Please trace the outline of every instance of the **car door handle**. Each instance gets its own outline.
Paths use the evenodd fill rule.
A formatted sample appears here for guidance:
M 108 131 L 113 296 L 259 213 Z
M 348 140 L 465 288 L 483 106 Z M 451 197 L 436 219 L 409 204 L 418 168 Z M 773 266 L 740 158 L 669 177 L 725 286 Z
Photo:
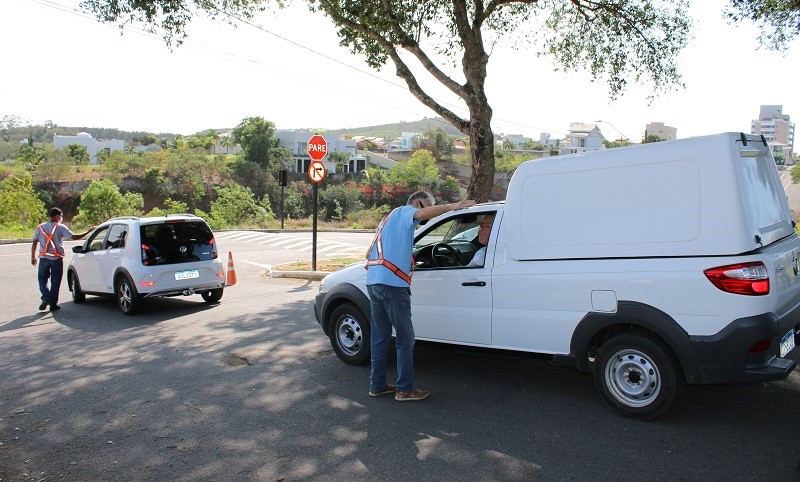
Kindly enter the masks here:
M 484 281 L 468 281 L 462 283 L 462 286 L 476 286 L 481 287 L 486 286 L 486 282 Z

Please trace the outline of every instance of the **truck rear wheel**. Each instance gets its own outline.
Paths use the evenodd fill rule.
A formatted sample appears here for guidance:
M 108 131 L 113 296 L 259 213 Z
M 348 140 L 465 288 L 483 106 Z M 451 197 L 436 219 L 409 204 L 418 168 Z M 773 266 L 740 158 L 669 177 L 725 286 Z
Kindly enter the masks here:
M 349 303 L 344 303 L 333 310 L 329 318 L 329 334 L 332 346 L 338 357 L 347 363 L 357 365 L 366 363 L 370 358 L 370 331 L 369 322 L 357 307 Z
M 613 408 L 626 417 L 639 420 L 647 420 L 655 418 L 663 414 L 675 404 L 683 387 L 683 381 L 680 369 L 669 350 L 656 337 L 643 333 L 625 333 L 614 336 L 601 346 L 597 353 L 593 370 L 593 376 L 597 390 L 601 398 Z

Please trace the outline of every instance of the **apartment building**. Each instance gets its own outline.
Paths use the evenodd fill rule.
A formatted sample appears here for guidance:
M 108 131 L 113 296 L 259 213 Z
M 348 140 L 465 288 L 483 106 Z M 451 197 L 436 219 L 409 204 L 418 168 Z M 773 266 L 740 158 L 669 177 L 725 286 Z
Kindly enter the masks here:
M 751 133 L 764 136 L 776 154 L 780 152 L 788 159 L 794 150 L 794 134 L 795 126 L 790 120 L 790 116 L 782 113 L 782 105 L 761 105 L 760 110 L 759 119 L 751 121 Z
M 677 130 L 675 127 L 667 126 L 662 122 L 651 122 L 646 125 L 645 134 L 644 138 L 645 140 L 654 135 L 660 138 L 665 141 L 673 140 L 677 139 Z

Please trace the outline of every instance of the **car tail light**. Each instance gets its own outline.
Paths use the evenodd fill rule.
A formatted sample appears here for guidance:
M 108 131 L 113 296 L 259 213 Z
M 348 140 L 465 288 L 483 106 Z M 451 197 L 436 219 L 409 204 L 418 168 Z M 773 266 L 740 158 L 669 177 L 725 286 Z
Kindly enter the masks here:
M 723 291 L 736 294 L 759 296 L 768 294 L 770 290 L 769 277 L 766 267 L 762 262 L 754 262 L 750 263 L 744 263 L 722 266 L 705 270 L 704 273 L 714 286 Z
M 145 244 L 141 244 L 142 253 L 141 253 L 143 264 L 146 266 L 154 265 L 155 261 L 151 255 L 152 249 L 149 245 Z
M 212 236 L 210 239 L 209 243 L 211 247 L 212 255 L 212 259 L 217 259 L 218 257 L 217 250 L 215 242 L 215 239 L 212 234 Z

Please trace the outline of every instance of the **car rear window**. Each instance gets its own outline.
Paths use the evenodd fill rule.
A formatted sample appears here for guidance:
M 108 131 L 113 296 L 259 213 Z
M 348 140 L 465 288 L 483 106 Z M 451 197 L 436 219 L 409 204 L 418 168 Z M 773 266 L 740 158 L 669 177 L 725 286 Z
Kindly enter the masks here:
M 213 234 L 207 224 L 201 221 L 168 221 L 164 223 L 141 225 L 142 259 L 144 265 L 157 265 L 185 263 L 215 259 L 217 255 Z

